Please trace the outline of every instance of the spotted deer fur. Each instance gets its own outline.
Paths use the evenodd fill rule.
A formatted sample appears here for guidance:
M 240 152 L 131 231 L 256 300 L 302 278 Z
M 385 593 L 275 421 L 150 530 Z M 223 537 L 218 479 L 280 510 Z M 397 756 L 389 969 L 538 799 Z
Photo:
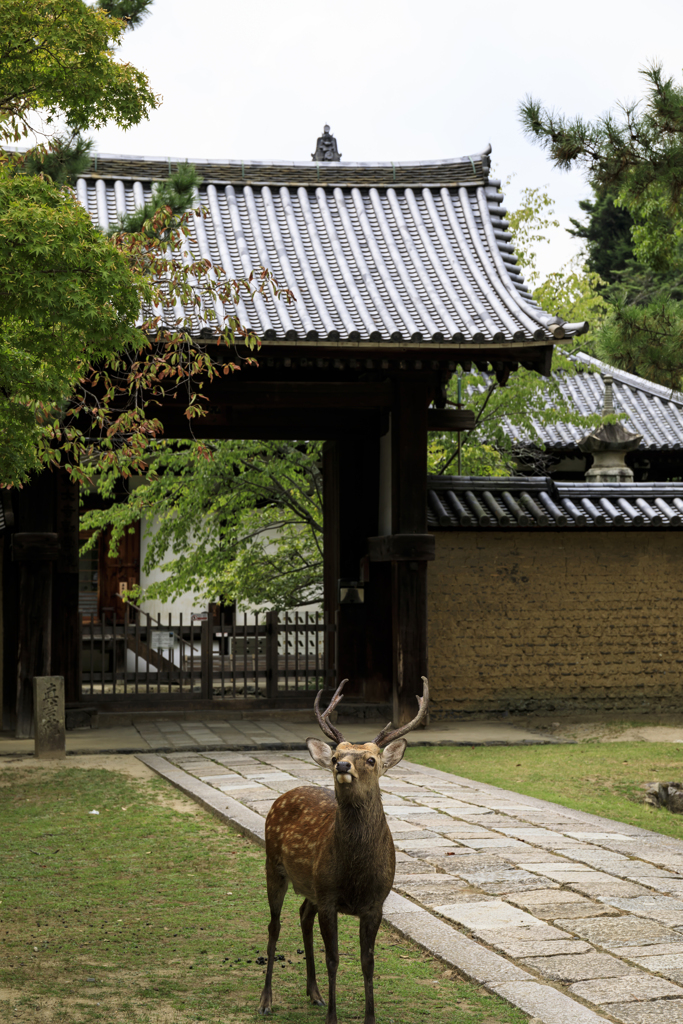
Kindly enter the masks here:
M 328 999 L 326 1024 L 337 1024 L 336 977 L 339 960 L 337 922 L 339 912 L 360 918 L 360 949 L 365 991 L 365 1024 L 375 1023 L 373 984 L 375 938 L 381 921 L 383 904 L 393 885 L 396 852 L 383 809 L 379 782 L 380 776 L 400 762 L 407 744 L 403 736 L 425 718 L 428 705 L 428 682 L 423 676 L 423 697 L 418 697 L 419 711 L 413 722 L 393 731 L 390 723 L 371 743 L 350 744 L 327 718 L 342 698 L 343 680 L 324 714 L 319 711 L 320 693 L 316 696 L 315 711 L 323 732 L 336 743 L 333 749 L 320 739 L 308 738 L 307 746 L 316 763 L 334 775 L 334 794 L 322 787 L 297 787 L 276 798 L 266 819 L 266 878 L 270 913 L 267 971 L 258 1011 L 267 1015 L 272 1009 L 272 975 L 283 901 L 290 882 L 296 893 L 305 897 L 299 911 L 307 969 L 306 993 L 314 1004 L 324 1006 L 316 979 L 313 945 L 313 925 L 317 913 L 325 949 L 328 978 Z

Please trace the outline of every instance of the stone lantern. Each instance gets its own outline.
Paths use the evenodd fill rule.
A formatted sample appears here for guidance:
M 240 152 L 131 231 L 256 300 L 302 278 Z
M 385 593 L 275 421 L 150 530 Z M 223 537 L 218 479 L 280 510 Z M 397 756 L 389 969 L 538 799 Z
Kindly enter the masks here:
M 593 464 L 586 474 L 586 482 L 632 483 L 634 479 L 633 471 L 625 464 L 625 453 L 637 449 L 642 439 L 642 435 L 628 431 L 618 422 L 617 424 L 604 424 L 581 440 L 577 445 L 582 452 L 593 454 Z M 604 377 L 605 393 L 603 416 L 614 414 L 613 387 L 613 377 L 607 373 Z

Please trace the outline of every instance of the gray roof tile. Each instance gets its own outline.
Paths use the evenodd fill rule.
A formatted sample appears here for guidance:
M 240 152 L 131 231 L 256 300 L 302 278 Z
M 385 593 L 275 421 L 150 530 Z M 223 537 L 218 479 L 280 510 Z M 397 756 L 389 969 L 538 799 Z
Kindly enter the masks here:
M 614 484 L 554 481 L 549 477 L 512 477 L 508 478 L 429 476 L 428 481 L 428 528 L 432 530 L 521 528 L 526 529 L 683 529 L 683 483 L 650 483 Z
M 655 449 L 683 449 L 683 395 L 602 362 L 580 351 L 571 357 L 578 365 L 578 372 L 571 376 L 562 371 L 554 371 L 564 397 L 582 414 L 602 413 L 605 392 L 604 375 L 608 373 L 613 376 L 613 395 L 615 411 L 627 415 L 622 422 L 627 430 L 640 434 L 643 439 L 638 450 Z M 535 424 L 539 437 L 549 451 L 564 450 L 575 447 L 586 431 L 570 424 L 560 422 L 547 425 Z M 484 391 L 492 378 L 484 374 L 482 384 L 476 386 L 476 391 Z M 516 432 L 511 424 L 507 422 L 507 428 L 513 438 Z
M 546 345 L 563 333 L 568 337 L 585 329 L 584 323 L 559 326 L 557 318 L 539 309 L 529 293 L 516 266 L 496 181 L 489 180 L 487 153 L 455 160 L 404 164 L 304 164 L 197 161 L 204 178 L 197 198 L 205 216 L 192 218 L 190 245 L 193 256 L 202 256 L 223 267 L 228 277 L 241 278 L 263 265 L 296 294 L 296 301 L 289 305 L 266 298 L 245 299 L 237 312 L 241 320 L 265 340 L 311 342 L 328 338 L 337 343 L 431 344 L 446 347 Z M 95 222 L 106 230 L 149 198 L 155 179 L 167 177 L 171 161 L 99 155 L 94 170 L 77 181 L 77 196 Z M 203 323 L 193 315 L 193 329 L 199 330 Z

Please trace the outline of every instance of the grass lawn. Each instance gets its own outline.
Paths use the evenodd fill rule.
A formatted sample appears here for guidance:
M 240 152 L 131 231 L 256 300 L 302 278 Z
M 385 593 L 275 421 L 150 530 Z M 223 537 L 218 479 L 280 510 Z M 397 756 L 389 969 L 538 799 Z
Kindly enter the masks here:
M 410 747 L 404 759 L 511 790 L 683 839 L 683 817 L 636 802 L 643 794 L 639 784 L 651 781 L 671 782 L 683 780 L 683 745 L 670 743 L 624 742 L 614 743 L 585 743 L 520 747 Z
M 183 1024 L 198 1021 L 231 1024 L 261 1020 L 255 1012 L 262 984 L 268 914 L 263 881 L 263 852 L 160 780 L 129 777 L 120 771 L 82 768 L 4 767 L 0 764 L 0 1020 L 15 1022 L 133 1024 Z M 377 1024 L 521 1024 L 529 1018 L 494 996 L 448 972 L 443 965 L 383 928 L 378 937 L 376 967 Z M 290 892 L 286 901 L 274 983 L 275 1022 L 324 1022 L 325 1011 L 307 1003 L 297 898 Z M 340 918 L 341 965 L 338 985 L 340 1022 L 363 1020 L 363 1007 L 356 920 Z M 326 981 L 319 932 L 319 981 Z

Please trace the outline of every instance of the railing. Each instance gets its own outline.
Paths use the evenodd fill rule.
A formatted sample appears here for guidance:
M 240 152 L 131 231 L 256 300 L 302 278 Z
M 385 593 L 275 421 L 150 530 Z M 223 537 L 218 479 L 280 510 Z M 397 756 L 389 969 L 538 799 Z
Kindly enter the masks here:
M 279 613 L 273 610 L 262 615 L 244 615 L 240 623 L 210 616 L 191 616 L 187 623 L 180 614 L 174 623 L 169 614 L 167 623 L 141 610 L 128 608 L 122 621 L 113 614 L 104 622 L 86 621 L 82 623 L 82 663 L 80 695 L 82 700 L 102 699 L 113 700 L 139 697 L 224 699 L 233 698 L 253 698 L 283 699 L 317 690 L 333 675 L 334 625 L 325 622 L 322 613 Z

